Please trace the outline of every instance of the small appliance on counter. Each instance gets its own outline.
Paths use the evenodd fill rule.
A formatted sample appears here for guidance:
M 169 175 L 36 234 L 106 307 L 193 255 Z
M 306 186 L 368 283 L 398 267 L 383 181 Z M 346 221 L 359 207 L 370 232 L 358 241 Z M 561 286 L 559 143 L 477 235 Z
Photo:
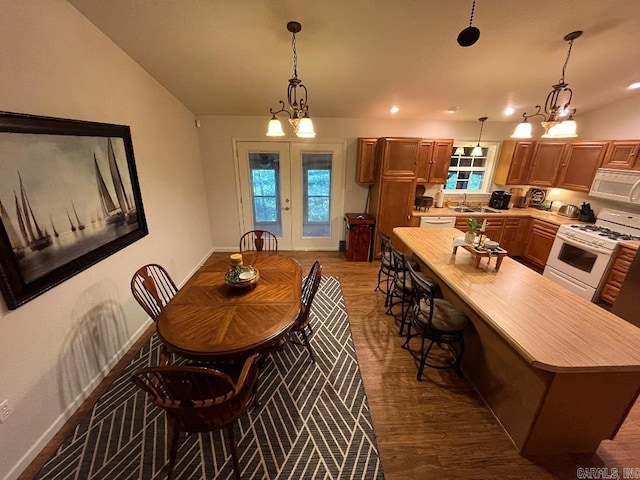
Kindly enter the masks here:
M 523 188 L 514 187 L 510 189 L 512 196 L 513 208 L 526 208 L 528 205 L 528 198 L 523 193 Z
M 579 218 L 580 211 L 578 207 L 574 205 L 570 204 L 564 204 L 559 207 L 558 211 L 558 215 L 563 216 L 569 218 L 575 218 L 575 219 Z
M 578 219 L 581 221 L 591 223 L 595 223 L 596 219 L 594 211 L 591 208 L 589 203 L 583 202 L 582 206 L 579 213 Z
M 423 196 L 426 189 L 424 185 L 417 185 L 416 190 L 416 194 L 414 202 L 415 210 L 419 210 L 423 208 L 427 210 L 433 205 L 433 197 L 429 196 Z
M 512 194 L 512 193 L 504 191 L 494 191 L 491 195 L 489 202 L 489 207 L 497 209 L 505 210 L 509 208 L 509 204 Z

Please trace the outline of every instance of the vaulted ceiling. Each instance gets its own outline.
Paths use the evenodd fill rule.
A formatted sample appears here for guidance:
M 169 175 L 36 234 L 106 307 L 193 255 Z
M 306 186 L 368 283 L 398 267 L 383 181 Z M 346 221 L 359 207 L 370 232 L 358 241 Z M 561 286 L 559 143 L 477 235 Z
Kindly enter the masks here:
M 477 43 L 464 49 L 456 43 L 457 34 L 470 23 L 471 0 L 67 0 L 197 115 L 233 115 L 268 116 L 268 111 L 286 97 L 287 80 L 292 76 L 291 34 L 286 29 L 287 22 L 294 19 L 302 24 L 302 31 L 297 35 L 298 75 L 309 90 L 309 112 L 312 117 L 389 118 L 392 103 L 400 107 L 397 118 L 429 120 L 473 120 L 486 115 L 492 120 L 507 120 L 502 110 L 510 104 L 517 110 L 509 120 L 514 122 L 525 110 L 532 113 L 536 104 L 543 103 L 552 85 L 559 81 L 569 46 L 562 38 L 571 31 L 585 31 L 574 43 L 565 78 L 573 90 L 573 105 L 580 114 L 640 92 L 625 90 L 630 83 L 640 81 L 640 0 L 477 0 L 473 24 L 482 32 Z M 459 107 L 457 114 L 446 114 L 447 107 Z

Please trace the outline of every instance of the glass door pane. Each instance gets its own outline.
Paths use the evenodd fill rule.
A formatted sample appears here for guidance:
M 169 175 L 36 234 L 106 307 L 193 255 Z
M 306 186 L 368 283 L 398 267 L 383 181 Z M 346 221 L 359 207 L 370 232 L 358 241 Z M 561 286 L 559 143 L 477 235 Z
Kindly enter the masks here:
M 253 225 L 255 229 L 267 230 L 272 232 L 278 237 L 282 237 L 282 225 L 280 211 L 280 186 L 279 182 L 280 168 L 279 156 L 277 152 L 264 153 L 262 152 L 249 152 L 249 162 L 251 185 L 251 196 L 253 204 Z
M 320 237 L 325 238 L 331 236 L 331 190 L 332 168 L 332 153 L 302 153 L 303 188 L 303 237 Z
M 291 238 L 291 195 L 290 186 L 291 182 L 290 151 L 289 144 L 284 142 L 264 142 L 240 141 L 236 143 L 237 153 L 240 194 L 239 198 L 242 214 L 240 230 L 240 234 L 253 229 L 267 230 L 275 234 L 278 239 L 278 250 L 284 250 L 292 249 Z

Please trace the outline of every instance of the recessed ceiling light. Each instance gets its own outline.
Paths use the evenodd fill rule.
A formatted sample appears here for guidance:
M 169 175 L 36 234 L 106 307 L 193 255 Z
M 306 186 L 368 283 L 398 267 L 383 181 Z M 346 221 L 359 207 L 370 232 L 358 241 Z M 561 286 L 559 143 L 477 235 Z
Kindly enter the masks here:
M 515 111 L 515 108 L 510 106 L 504 109 L 504 115 L 508 116 L 512 115 Z
M 631 90 L 635 89 L 639 89 L 640 87 L 640 82 L 633 82 L 635 83 L 631 83 L 627 88 Z
M 455 106 L 451 106 L 453 107 L 449 107 L 446 111 L 448 111 L 446 112 L 452 114 L 457 112 L 459 107 Z
M 393 113 L 397 113 L 399 111 L 399 107 L 395 105 L 391 107 L 390 112 Z

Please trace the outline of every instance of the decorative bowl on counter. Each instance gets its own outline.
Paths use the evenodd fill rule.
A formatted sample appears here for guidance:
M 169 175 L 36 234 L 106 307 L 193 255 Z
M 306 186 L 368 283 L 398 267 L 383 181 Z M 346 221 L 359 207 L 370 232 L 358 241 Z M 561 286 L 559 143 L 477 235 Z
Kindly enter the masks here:
M 483 245 L 484 248 L 488 250 L 493 250 L 499 247 L 499 243 L 496 241 L 490 240 L 486 240 Z

